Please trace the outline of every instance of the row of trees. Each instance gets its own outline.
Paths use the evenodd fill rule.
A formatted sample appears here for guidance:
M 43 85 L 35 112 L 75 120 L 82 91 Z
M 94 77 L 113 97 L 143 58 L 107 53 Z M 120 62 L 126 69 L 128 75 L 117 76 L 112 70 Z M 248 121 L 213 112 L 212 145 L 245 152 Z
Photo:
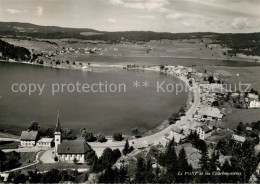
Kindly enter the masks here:
M 80 131 L 81 136 L 84 137 L 87 142 L 93 142 L 97 140 L 97 141 L 102 142 L 106 142 L 107 140 L 104 134 L 100 133 L 95 136 L 92 132 L 88 131 L 86 128 L 82 128 Z M 124 139 L 121 133 L 120 132 L 117 132 L 113 133 L 113 139 L 117 141 L 122 141 Z

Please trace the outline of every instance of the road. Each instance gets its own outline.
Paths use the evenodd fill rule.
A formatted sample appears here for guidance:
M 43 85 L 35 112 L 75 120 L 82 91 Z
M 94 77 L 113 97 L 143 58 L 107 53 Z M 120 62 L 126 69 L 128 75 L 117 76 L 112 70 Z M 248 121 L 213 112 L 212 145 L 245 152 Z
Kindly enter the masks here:
M 180 126 L 186 123 L 187 123 L 188 120 L 192 118 L 193 114 L 196 112 L 197 108 L 200 104 L 200 97 L 199 88 L 197 85 L 194 89 L 194 101 L 192 105 L 186 113 L 186 115 L 184 116 L 182 116 L 181 120 L 177 121 L 174 125 L 170 125 L 170 126 L 157 133 L 153 134 L 152 135 L 136 139 L 130 141 L 130 144 L 135 148 L 140 148 L 150 145 L 159 140 L 163 138 L 166 133 L 170 133 L 173 127 Z M 124 147 L 125 143 L 125 141 L 118 142 L 114 142 L 110 141 L 112 142 L 100 143 L 97 142 L 89 143 L 91 147 L 95 150 L 95 148 L 104 148 L 108 147 L 113 148 L 118 148 L 122 149 Z

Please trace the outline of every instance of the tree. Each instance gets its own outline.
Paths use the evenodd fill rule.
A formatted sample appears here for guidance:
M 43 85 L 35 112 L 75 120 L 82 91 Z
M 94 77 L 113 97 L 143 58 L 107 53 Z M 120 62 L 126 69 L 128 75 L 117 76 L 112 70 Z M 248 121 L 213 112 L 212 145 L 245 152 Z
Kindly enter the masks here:
M 86 137 L 84 137 L 86 141 L 91 142 L 95 141 L 96 139 L 94 136 L 94 134 L 92 132 L 86 131 L 85 136 Z
M 110 165 L 105 171 L 104 173 L 100 175 L 99 179 L 99 183 L 114 183 L 115 181 L 118 177 L 118 172 L 117 170 L 113 170 Z
M 95 155 L 91 168 L 91 172 L 95 172 L 94 173 L 99 171 L 98 161 L 98 157 Z
M 98 141 L 102 143 L 102 142 L 106 142 L 107 140 L 104 134 L 100 133 L 96 136 L 96 137 Z
M 135 183 L 145 183 L 145 175 L 144 170 L 145 172 L 146 167 L 144 159 L 140 156 L 140 157 L 137 158 L 137 167 L 135 171 Z
M 127 155 L 129 152 L 129 143 L 127 139 L 123 150 L 122 151 L 124 155 Z
M 63 134 L 61 135 L 67 138 L 71 133 L 71 129 L 69 128 L 62 128 L 61 133 Z
M 0 171 L 4 171 L 4 162 L 6 159 L 5 153 L 1 150 L 0 151 Z
M 201 157 L 199 163 L 201 170 L 201 171 L 206 172 L 210 171 L 209 170 L 209 163 L 208 152 L 206 151 L 207 152 L 202 152 Z
M 58 161 L 58 157 L 56 155 L 54 158 L 55 163 L 56 162 Z
M 178 158 L 179 170 L 179 171 L 182 175 L 179 176 L 179 182 L 184 183 L 186 183 L 187 179 L 189 178 L 183 174 L 186 172 L 190 172 L 192 171 L 192 167 L 191 169 L 188 163 L 186 153 L 184 148 L 183 147 L 180 151 Z
M 246 129 L 244 128 L 246 128 L 242 122 L 239 122 L 238 126 L 237 127 L 237 131 L 241 133 Z
M 86 132 L 87 132 L 86 128 L 82 128 L 81 130 L 80 128 L 80 133 L 82 137 L 85 137 Z
M 102 155 L 99 160 L 100 163 L 102 168 L 106 168 L 114 164 L 121 155 L 120 151 L 119 150 L 119 149 L 112 150 L 111 148 L 107 148 L 103 151 Z
M 151 159 L 148 159 L 146 164 L 145 177 L 145 183 L 153 183 L 155 176 L 153 173 L 153 169 Z
M 123 166 L 122 165 L 118 171 L 118 178 L 117 182 L 120 183 L 126 183 L 127 177 L 127 171 L 125 167 Z
M 114 132 L 113 135 L 113 139 L 117 141 L 122 141 L 123 139 L 123 137 L 121 133 L 119 132 Z
M 212 106 L 217 107 L 219 105 L 218 101 L 214 101 L 212 104 Z
M 28 131 L 38 131 L 40 127 L 39 128 L 39 123 L 36 121 L 32 121 L 31 124 L 28 129 L 30 130 Z
M 168 182 L 172 183 L 176 181 L 176 179 L 178 172 L 179 167 L 178 162 L 178 157 L 176 153 L 174 143 L 174 139 L 170 141 L 168 147 L 167 146 L 166 159 L 166 166 L 167 172 L 166 170 L 167 179 L 166 177 L 167 182 Z
M 140 133 L 137 127 L 131 129 L 131 134 L 136 137 L 140 137 Z
M 161 65 L 160 68 L 160 70 L 164 70 L 165 66 L 163 65 Z

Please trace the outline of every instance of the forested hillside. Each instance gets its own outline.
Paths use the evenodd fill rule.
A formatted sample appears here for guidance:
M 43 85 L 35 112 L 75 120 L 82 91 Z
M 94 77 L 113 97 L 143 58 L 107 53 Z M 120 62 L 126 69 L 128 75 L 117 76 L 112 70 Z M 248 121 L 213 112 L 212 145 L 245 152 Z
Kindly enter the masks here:
M 198 39 L 202 40 L 204 38 L 212 39 L 212 43 L 220 44 L 224 47 L 230 48 L 226 54 L 230 56 L 234 56 L 239 53 L 242 53 L 246 55 L 260 56 L 260 33 L 235 33 L 237 34 L 229 33 L 214 33 L 208 32 L 186 33 L 171 33 L 163 32 L 139 31 L 110 32 L 102 31 L 98 31 L 93 29 L 73 28 L 65 28 L 53 26 L 41 26 L 27 23 L 7 22 L 0 22 L 0 37 L 8 37 L 20 39 L 32 39 L 36 38 L 47 39 L 59 39 L 70 38 L 86 40 L 100 40 L 105 41 L 109 43 L 117 43 L 122 41 L 126 41 L 134 43 L 141 41 L 146 42 L 152 40 L 158 40 L 167 39 L 171 40 L 192 39 Z
M 1 40 L 0 41 L 0 59 L 5 59 L 3 60 L 12 59 L 19 61 L 29 61 L 31 59 L 30 52 L 28 49 L 21 47 L 15 46 Z

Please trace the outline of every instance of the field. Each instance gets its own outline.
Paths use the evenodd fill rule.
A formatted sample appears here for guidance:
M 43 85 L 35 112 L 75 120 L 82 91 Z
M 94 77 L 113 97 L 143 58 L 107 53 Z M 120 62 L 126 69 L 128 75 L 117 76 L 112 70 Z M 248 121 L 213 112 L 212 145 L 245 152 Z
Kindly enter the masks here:
M 257 122 L 255 121 L 260 121 L 260 109 L 233 109 L 233 111 L 232 113 L 227 115 L 226 120 L 224 123 L 224 127 L 232 129 L 235 129 L 239 123 L 239 122 L 243 122 L 244 124 L 248 123 Z
M 25 166 L 30 164 L 34 162 L 36 157 L 37 152 L 20 152 L 21 159 L 19 161 L 22 165 L 20 166 Z
M 220 74 L 220 78 L 223 79 L 224 79 L 225 83 L 230 84 L 234 87 L 237 86 L 237 89 L 239 89 L 239 83 L 242 84 L 250 84 L 252 88 L 253 88 L 259 92 L 260 92 L 260 67 L 235 67 L 215 66 L 204 66 L 202 67 L 197 67 L 198 71 L 205 72 L 203 71 L 208 70 L 206 71 L 212 73 L 216 72 Z M 245 89 L 246 85 L 241 85 L 241 89 Z
M 0 150 L 7 149 L 15 149 L 19 147 L 20 143 L 19 142 L 7 141 L 0 141 Z

